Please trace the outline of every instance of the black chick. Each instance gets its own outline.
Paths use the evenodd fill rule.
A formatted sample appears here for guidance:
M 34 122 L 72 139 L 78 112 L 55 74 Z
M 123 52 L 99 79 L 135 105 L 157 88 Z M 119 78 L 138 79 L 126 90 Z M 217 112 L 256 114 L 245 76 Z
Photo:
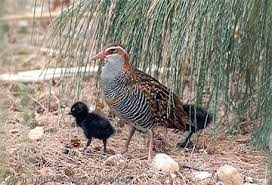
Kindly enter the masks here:
M 96 138 L 101 140 L 103 141 L 104 149 L 105 154 L 107 150 L 106 148 L 107 140 L 111 135 L 115 134 L 115 129 L 113 127 L 110 123 L 109 120 L 104 117 L 98 113 L 96 112 L 89 112 L 89 108 L 88 107 L 85 103 L 81 102 L 77 102 L 72 105 L 70 115 L 72 115 L 76 120 L 76 124 L 83 129 L 85 135 L 88 140 L 86 145 L 84 149 L 85 150 L 88 148 L 91 143 L 92 138 Z
M 184 110 L 191 119 L 192 121 L 196 123 L 197 127 L 197 128 L 191 125 L 187 125 L 186 131 L 189 131 L 189 134 L 184 141 L 177 143 L 177 146 L 180 147 L 186 147 L 186 145 L 189 147 L 193 145 L 190 139 L 193 134 L 205 128 L 208 124 L 212 122 L 213 118 L 213 116 L 201 107 L 196 107 L 193 105 L 183 105 L 183 108 Z M 195 113 L 196 110 L 196 115 Z

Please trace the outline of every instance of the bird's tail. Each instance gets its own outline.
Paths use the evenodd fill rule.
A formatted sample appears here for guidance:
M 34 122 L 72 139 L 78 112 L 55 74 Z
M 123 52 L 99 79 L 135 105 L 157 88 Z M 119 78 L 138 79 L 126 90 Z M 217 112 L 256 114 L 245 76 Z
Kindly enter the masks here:
M 195 105 L 187 104 L 183 105 L 183 107 L 184 110 L 191 119 L 193 123 L 194 121 L 198 127 L 196 128 L 192 126 L 188 125 L 187 130 L 188 131 L 190 131 L 194 133 L 205 128 L 208 124 L 212 122 L 213 118 L 212 114 L 211 114 L 207 111 L 204 109 L 200 107 L 196 107 Z

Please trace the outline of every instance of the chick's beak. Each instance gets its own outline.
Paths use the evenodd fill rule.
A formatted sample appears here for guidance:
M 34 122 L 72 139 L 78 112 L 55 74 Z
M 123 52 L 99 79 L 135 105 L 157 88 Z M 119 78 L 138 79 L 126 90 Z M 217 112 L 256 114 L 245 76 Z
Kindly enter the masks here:
M 99 53 L 92 57 L 92 60 L 101 59 L 105 59 L 107 55 L 106 56 L 106 52 L 103 51 Z

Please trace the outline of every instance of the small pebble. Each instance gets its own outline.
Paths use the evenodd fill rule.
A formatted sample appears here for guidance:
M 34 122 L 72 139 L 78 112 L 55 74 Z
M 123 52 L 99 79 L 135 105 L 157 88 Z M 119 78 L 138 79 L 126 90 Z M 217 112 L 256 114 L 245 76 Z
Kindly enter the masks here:
M 206 179 L 212 177 L 212 174 L 210 172 L 204 171 L 195 171 L 197 172 L 193 172 L 195 179 L 201 181 Z
M 243 183 L 243 179 L 241 175 L 236 168 L 233 167 L 229 165 L 222 165 L 217 171 L 215 175 L 215 179 L 219 182 L 221 182 L 225 185 L 242 185 Z
M 122 154 L 117 154 L 112 156 L 111 156 L 107 159 L 106 160 L 104 163 L 107 165 L 114 166 L 121 164 L 125 162 L 125 159 Z
M 168 155 L 167 155 L 163 153 L 159 153 L 158 155 L 157 153 L 153 160 L 152 166 L 157 170 L 165 173 L 171 173 L 179 170 L 179 166 L 177 162 Z

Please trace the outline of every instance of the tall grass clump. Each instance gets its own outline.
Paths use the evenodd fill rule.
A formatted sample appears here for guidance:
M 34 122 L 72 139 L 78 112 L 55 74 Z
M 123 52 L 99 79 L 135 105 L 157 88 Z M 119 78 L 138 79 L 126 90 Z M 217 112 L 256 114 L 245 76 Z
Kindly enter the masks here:
M 50 60 L 48 66 L 65 67 L 62 90 L 78 94 L 83 76 L 79 71 L 71 81 L 76 90 L 72 91 L 66 84 L 68 79 L 64 77 L 68 72 L 69 66 L 86 66 L 94 63 L 90 60 L 90 56 L 101 49 L 107 42 L 113 41 L 122 43 L 130 53 L 132 64 L 153 75 L 179 95 L 183 97 L 190 97 L 193 104 L 208 106 L 216 118 L 221 114 L 227 121 L 232 122 L 232 129 L 237 133 L 241 128 L 241 120 L 248 119 L 258 125 L 256 132 L 252 135 L 257 146 L 268 147 L 268 139 L 271 132 L 272 104 L 272 1 L 266 0 L 251 0 L 243 1 L 231 0 L 227 1 L 223 0 L 193 0 L 189 1 L 185 0 L 176 1 L 162 0 L 113 0 L 79 0 L 73 2 L 68 9 L 63 9 L 61 13 L 54 21 L 45 39 L 44 45 L 50 49 L 52 56 L 57 56 L 57 60 Z M 234 120 L 230 121 L 230 115 L 236 115 Z M 190 89 L 185 95 L 186 88 Z M 163 74 L 159 71 L 163 69 Z

